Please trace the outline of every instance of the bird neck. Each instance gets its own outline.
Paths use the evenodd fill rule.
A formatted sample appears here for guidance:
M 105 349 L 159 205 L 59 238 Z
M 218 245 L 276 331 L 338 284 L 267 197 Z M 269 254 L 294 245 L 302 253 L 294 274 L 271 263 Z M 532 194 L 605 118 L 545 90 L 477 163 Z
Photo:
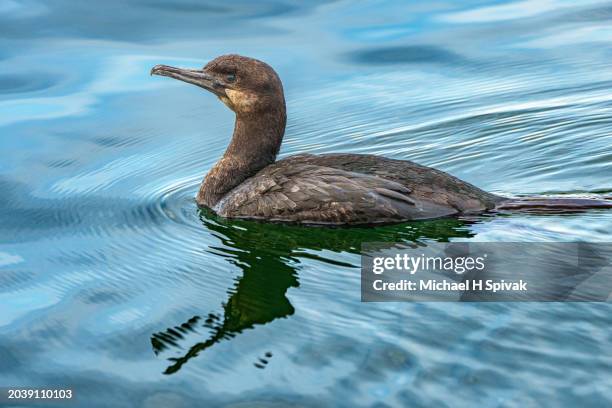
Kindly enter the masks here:
M 231 190 L 262 169 L 275 161 L 282 142 L 286 121 L 286 113 L 284 104 L 276 110 L 255 115 L 243 115 L 237 114 L 232 139 L 222 158 L 216 163 L 204 179 L 197 197 L 197 203 L 201 206 L 212 208 Z

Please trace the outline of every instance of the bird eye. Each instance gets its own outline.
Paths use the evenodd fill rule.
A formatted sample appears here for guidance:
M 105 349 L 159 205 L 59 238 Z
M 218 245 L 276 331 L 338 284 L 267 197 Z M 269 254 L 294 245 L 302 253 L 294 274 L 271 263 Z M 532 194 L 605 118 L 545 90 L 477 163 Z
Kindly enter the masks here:
M 234 74 L 229 74 L 226 76 L 226 80 L 229 82 L 234 82 L 236 79 L 236 75 Z

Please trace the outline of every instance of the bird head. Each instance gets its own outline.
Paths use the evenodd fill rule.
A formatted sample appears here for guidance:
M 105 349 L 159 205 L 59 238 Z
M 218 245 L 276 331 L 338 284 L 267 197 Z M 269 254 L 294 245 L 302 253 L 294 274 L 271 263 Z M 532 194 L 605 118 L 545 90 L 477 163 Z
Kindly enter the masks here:
M 212 60 L 201 69 L 190 69 L 180 68 L 164 65 L 157 65 L 151 69 L 151 75 L 167 76 L 185 82 L 196 85 L 214 94 L 226 105 L 238 115 L 257 115 L 269 110 L 285 109 L 285 104 L 282 85 L 280 79 L 274 69 L 264 62 L 251 58 L 233 54 L 220 56 Z

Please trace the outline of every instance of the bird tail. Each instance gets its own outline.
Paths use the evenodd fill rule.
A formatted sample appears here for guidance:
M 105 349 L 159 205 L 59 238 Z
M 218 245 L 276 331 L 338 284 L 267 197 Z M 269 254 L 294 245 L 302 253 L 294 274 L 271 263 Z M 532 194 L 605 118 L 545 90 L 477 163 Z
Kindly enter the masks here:
M 594 209 L 612 209 L 612 197 L 594 198 L 571 198 L 557 197 L 534 196 L 528 197 L 511 198 L 500 203 L 495 209 L 501 211 L 515 211 L 533 213 L 571 213 L 584 211 Z

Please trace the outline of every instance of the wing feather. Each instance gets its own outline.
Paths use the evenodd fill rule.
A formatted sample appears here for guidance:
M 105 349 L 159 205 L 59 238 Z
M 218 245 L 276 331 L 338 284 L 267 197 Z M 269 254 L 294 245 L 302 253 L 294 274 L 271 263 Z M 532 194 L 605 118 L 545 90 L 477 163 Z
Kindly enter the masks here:
M 239 218 L 268 219 L 279 221 L 330 224 L 347 224 L 379 222 L 389 222 L 408 219 L 419 218 L 419 209 L 417 203 L 409 197 L 410 189 L 394 181 L 376 176 L 329 167 L 307 164 L 281 167 L 273 165 L 263 170 L 227 194 L 215 209 L 221 216 Z

